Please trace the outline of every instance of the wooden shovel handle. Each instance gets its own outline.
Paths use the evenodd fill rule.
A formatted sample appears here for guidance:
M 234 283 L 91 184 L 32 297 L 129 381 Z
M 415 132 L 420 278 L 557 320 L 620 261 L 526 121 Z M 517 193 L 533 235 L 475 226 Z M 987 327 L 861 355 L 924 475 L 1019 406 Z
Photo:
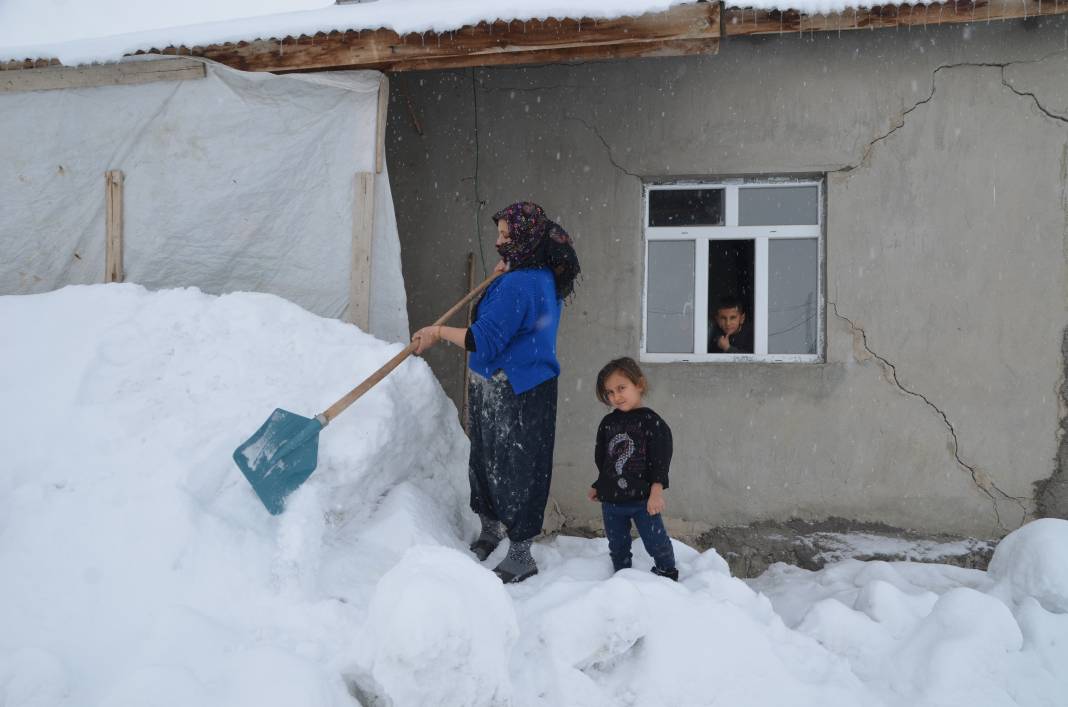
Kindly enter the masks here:
M 417 345 L 413 342 L 396 355 L 380 368 L 317 417 L 324 426 L 328 424 L 339 414 L 380 381 L 415 351 Z M 431 326 L 436 326 L 444 324 L 470 301 L 488 287 L 490 283 L 503 273 L 495 272 L 472 290 L 437 320 Z

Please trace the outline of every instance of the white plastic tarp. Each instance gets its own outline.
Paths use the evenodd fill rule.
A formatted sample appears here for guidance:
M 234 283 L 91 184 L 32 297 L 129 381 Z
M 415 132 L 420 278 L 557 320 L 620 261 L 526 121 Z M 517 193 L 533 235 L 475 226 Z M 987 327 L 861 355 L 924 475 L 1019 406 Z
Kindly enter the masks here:
M 209 293 L 252 290 L 277 294 L 323 316 L 344 317 L 349 303 L 355 172 L 375 172 L 376 121 L 381 73 L 364 71 L 282 75 L 241 72 L 208 62 L 206 79 L 88 88 L 0 93 L 0 294 L 40 293 L 66 285 L 102 282 L 105 268 L 105 171 L 124 172 L 124 279 L 154 289 L 194 285 Z M 407 340 L 408 330 L 399 243 L 386 169 L 375 175 L 375 206 L 371 272 L 370 330 L 378 337 L 395 341 Z

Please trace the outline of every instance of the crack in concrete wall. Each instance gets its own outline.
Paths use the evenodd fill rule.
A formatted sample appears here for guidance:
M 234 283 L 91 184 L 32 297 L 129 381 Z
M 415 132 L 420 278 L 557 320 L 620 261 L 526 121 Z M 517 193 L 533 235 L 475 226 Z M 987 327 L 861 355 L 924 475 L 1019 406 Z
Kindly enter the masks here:
M 1005 76 L 1005 68 L 1013 64 L 1006 64 L 1001 67 L 1001 81 L 1003 85 L 1015 94 L 1022 97 L 1028 97 L 1032 99 L 1035 105 L 1043 114 L 1052 119 L 1060 122 L 1068 124 L 1068 118 L 1052 112 L 1043 105 L 1035 93 L 1026 91 L 1019 90 L 1008 81 Z
M 589 122 L 581 118 L 566 113 L 564 116 L 566 120 L 571 120 L 579 123 L 583 125 L 597 137 L 604 147 L 607 153 L 608 158 L 611 163 L 617 170 L 637 179 L 641 180 L 642 176 L 628 170 L 616 161 L 613 154 L 612 148 L 596 127 Z
M 931 71 L 931 89 L 928 95 L 902 112 L 896 124 L 887 132 L 876 137 L 867 144 L 861 157 L 857 163 L 839 168 L 830 173 L 848 173 L 867 165 L 876 144 L 885 140 L 905 126 L 907 116 L 932 100 L 937 90 L 937 76 L 941 71 L 964 67 L 983 68 L 1000 68 L 1002 85 L 1018 96 L 1031 98 L 1038 109 L 1049 118 L 1064 123 L 1068 123 L 1068 118 L 1049 111 L 1034 93 L 1019 90 L 1005 78 L 1005 69 L 1012 66 L 1034 64 L 1040 63 L 1052 57 L 1068 53 L 1068 49 L 1048 54 L 1038 59 L 1003 62 L 964 62 L 940 65 Z
M 1060 419 L 1057 432 L 1060 438 L 1053 473 L 1050 478 L 1035 483 L 1035 493 L 1038 515 L 1046 517 L 1068 518 L 1068 328 L 1065 328 L 1061 348 L 1063 362 L 1062 374 L 1058 386 Z
M 975 486 L 990 499 L 992 508 L 997 525 L 1006 532 L 1010 530 L 1002 521 L 998 505 L 998 498 L 1014 502 L 1022 512 L 1020 525 L 1022 525 L 1031 511 L 1024 503 L 1030 499 L 1010 495 L 999 487 L 989 475 L 967 463 L 960 457 L 960 444 L 955 428 L 944 411 L 923 394 L 905 387 L 899 380 L 896 366 L 883 356 L 873 350 L 868 343 L 866 331 L 849 318 L 840 313 L 836 302 L 828 300 L 836 317 L 846 322 L 854 333 L 860 333 L 862 348 L 873 358 L 880 362 L 889 373 L 890 381 L 903 393 L 920 399 L 941 418 L 953 441 L 952 453 L 958 465 L 968 472 Z
M 867 144 L 861 157 L 857 163 L 845 166 L 833 171 L 832 173 L 849 173 L 863 166 L 867 166 L 875 145 L 887 139 L 905 126 L 907 117 L 921 106 L 925 105 L 933 99 L 937 89 L 937 74 L 942 71 L 966 66 L 971 67 L 983 67 L 987 68 L 1000 67 L 1003 73 L 1005 64 L 987 63 L 957 63 L 955 64 L 944 64 L 937 67 L 931 72 L 931 89 L 928 95 L 901 113 L 896 124 L 887 132 L 876 137 Z

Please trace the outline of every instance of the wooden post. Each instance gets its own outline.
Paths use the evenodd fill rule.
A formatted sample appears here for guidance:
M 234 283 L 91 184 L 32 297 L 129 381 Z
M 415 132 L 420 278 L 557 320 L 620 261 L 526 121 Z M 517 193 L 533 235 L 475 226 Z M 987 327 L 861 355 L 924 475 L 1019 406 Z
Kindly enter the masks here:
M 105 173 L 106 191 L 106 254 L 105 283 L 122 282 L 124 278 L 123 265 L 123 190 L 124 176 L 122 171 L 116 170 L 110 170 Z
M 384 146 L 386 129 L 389 94 L 389 78 L 384 73 L 381 77 L 378 95 L 378 107 L 376 125 L 375 173 L 381 174 L 384 164 Z
M 461 416 L 462 424 L 465 434 L 469 432 L 468 392 L 470 377 L 470 371 L 468 366 L 469 354 L 465 347 L 463 353 L 463 368 L 461 406 Z M 473 252 L 469 252 L 467 259 L 467 291 L 469 292 L 474 289 L 475 285 L 474 256 Z M 469 328 L 472 323 L 472 317 L 474 305 L 474 300 L 468 305 L 465 326 Z
M 348 321 L 356 325 L 366 332 L 370 330 L 371 268 L 371 253 L 374 223 L 374 174 L 370 172 L 358 172 L 355 176 L 355 186 L 353 208 L 350 287 L 348 313 Z

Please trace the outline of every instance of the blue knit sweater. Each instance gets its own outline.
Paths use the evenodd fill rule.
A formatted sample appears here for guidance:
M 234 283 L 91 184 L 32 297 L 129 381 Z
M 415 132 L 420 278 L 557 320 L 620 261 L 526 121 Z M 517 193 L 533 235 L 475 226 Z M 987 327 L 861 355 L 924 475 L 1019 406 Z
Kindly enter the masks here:
M 490 377 L 499 369 L 503 369 L 517 395 L 532 389 L 543 382 L 559 375 L 560 369 L 556 354 L 556 339 L 562 304 L 556 297 L 554 277 L 548 268 L 518 270 L 506 273 L 490 284 L 478 306 L 477 318 L 470 328 L 477 348 L 469 356 L 469 368 L 485 377 Z

